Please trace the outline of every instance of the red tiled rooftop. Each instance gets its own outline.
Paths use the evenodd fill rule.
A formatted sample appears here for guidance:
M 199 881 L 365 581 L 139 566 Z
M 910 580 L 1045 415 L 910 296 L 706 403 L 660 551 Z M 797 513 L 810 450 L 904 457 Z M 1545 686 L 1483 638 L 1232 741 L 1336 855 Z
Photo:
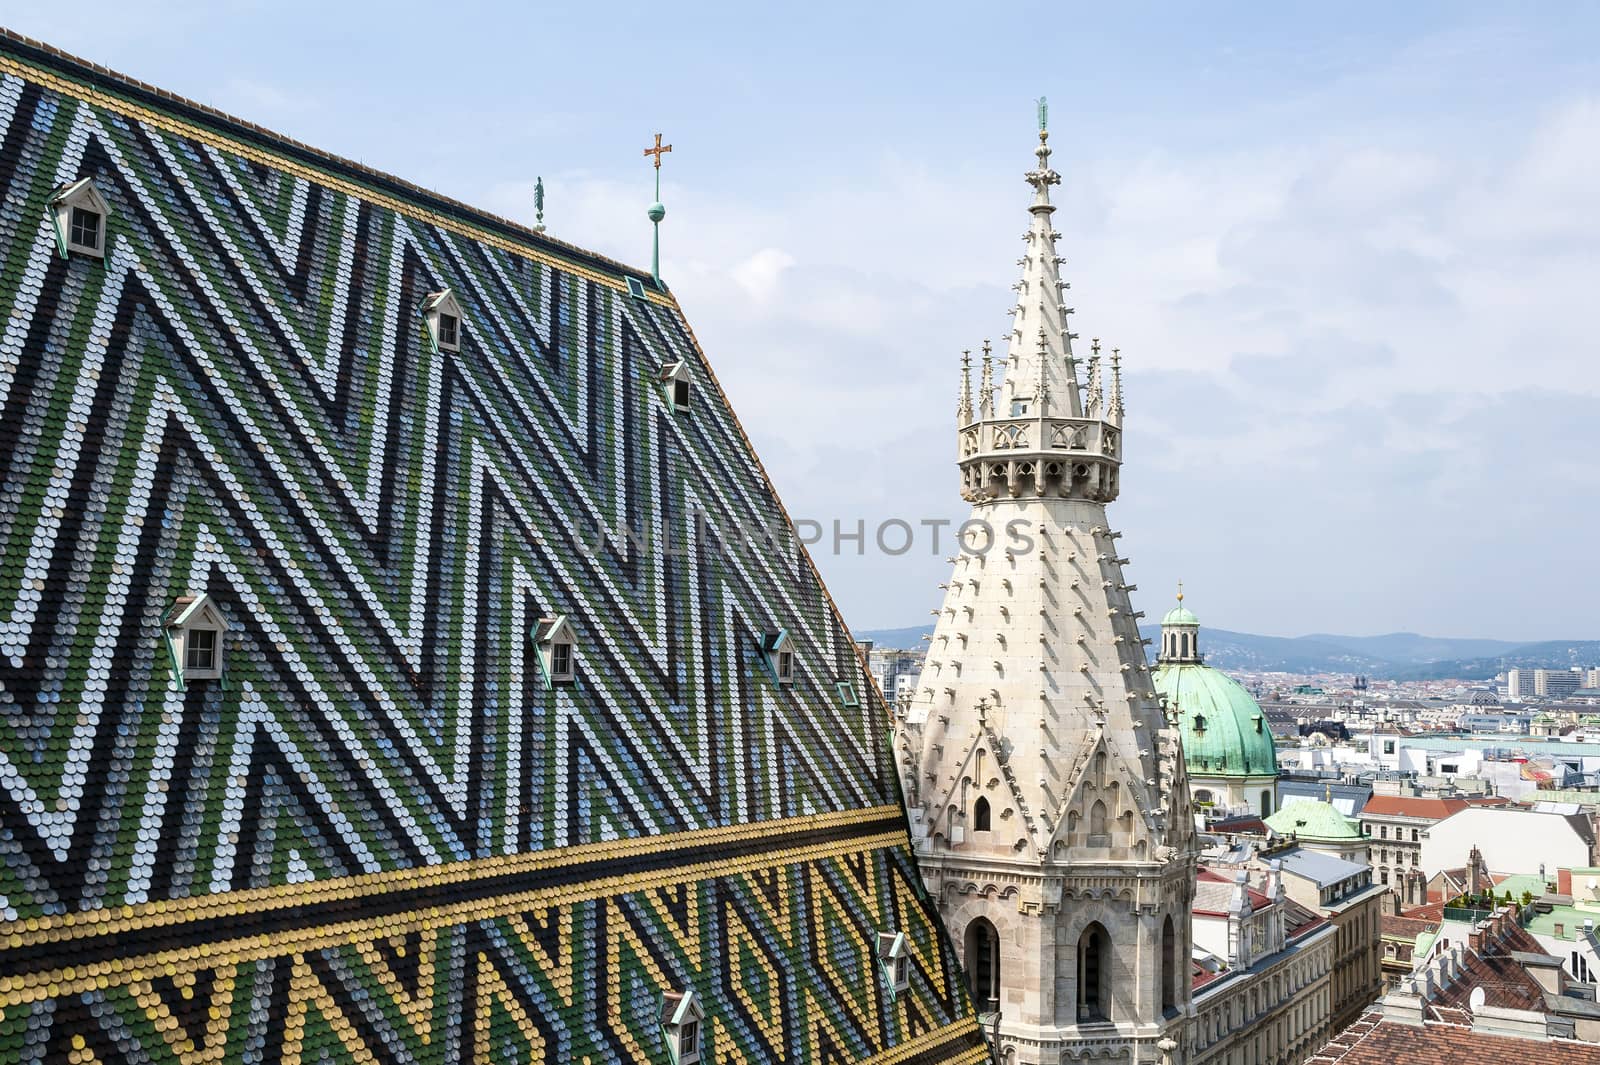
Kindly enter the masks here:
M 1600 1045 L 1561 1039 L 1520 1038 L 1473 1032 L 1466 1026 L 1430 1021 L 1420 1028 L 1383 1019 L 1380 1013 L 1372 1010 L 1337 1035 L 1308 1061 L 1308 1065 L 1462 1065 L 1481 1062 L 1514 1061 L 1521 1065 L 1597 1065 L 1600 1061 Z
M 1405 909 L 1402 914 L 1403 917 L 1434 922 L 1442 922 L 1443 916 L 1444 901 L 1435 901 Z
M 1469 806 L 1468 801 L 1463 799 L 1446 799 L 1399 796 L 1372 795 L 1361 811 L 1362 815 L 1370 814 L 1396 816 L 1405 816 L 1441 820 Z
M 1413 939 L 1419 934 L 1437 931 L 1440 921 L 1416 917 L 1382 914 L 1380 923 L 1382 935 Z
M 1453 1019 L 1444 1011 L 1453 1009 L 1469 1011 L 1467 1023 L 1470 1023 L 1470 998 L 1475 989 L 1482 988 L 1487 1006 L 1545 1012 L 1544 992 L 1538 982 L 1510 953 L 1514 951 L 1541 954 L 1546 953 L 1540 943 L 1512 920 L 1503 921 L 1503 930 L 1497 938 L 1485 932 L 1486 941 L 1493 944 L 1480 951 L 1467 951 L 1463 972 L 1434 995 L 1427 1005 L 1437 1011 L 1440 1020 Z M 1597 1061 L 1600 1061 L 1600 1047 L 1596 1047 Z
M 1214 973 L 1198 963 L 1192 963 L 1191 990 L 1196 990 L 1218 979 L 1224 974 L 1220 971 Z

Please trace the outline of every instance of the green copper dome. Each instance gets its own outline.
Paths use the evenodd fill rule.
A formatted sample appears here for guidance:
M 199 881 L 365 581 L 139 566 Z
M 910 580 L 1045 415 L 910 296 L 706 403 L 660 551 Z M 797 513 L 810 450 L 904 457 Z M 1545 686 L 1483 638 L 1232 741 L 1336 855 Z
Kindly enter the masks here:
M 1264 820 L 1266 825 L 1281 835 L 1295 834 L 1302 840 L 1325 842 L 1341 842 L 1363 839 L 1358 824 L 1342 814 L 1329 803 L 1318 800 L 1298 800 L 1288 804 Z
M 1277 767 L 1274 741 L 1258 703 L 1239 683 L 1216 669 L 1195 662 L 1168 662 L 1158 665 L 1153 674 L 1154 685 L 1176 711 L 1181 726 L 1186 764 L 1191 776 L 1218 777 L 1255 777 L 1276 775 Z M 1171 620 L 1180 611 L 1192 619 L 1193 615 L 1181 607 L 1167 615 L 1164 625 L 1185 624 Z
M 1180 604 L 1168 612 L 1163 618 L 1161 624 L 1165 626 L 1181 625 L 1198 626 L 1199 622 L 1197 617 L 1187 608 Z

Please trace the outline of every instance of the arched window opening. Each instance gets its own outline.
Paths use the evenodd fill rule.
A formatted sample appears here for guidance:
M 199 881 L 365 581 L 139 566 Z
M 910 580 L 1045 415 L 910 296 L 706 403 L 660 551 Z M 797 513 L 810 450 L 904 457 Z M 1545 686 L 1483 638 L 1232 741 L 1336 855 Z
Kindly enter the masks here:
M 979 1013 L 994 1013 L 999 1011 L 1000 987 L 1000 962 L 999 937 L 993 925 L 986 918 L 978 917 L 969 924 L 966 931 L 964 955 L 973 999 Z
M 1213 803 L 1213 797 L 1211 792 L 1207 789 L 1200 789 L 1195 792 L 1194 797 L 1195 802 L 1201 804 L 1209 805 Z
M 991 813 L 990 804 L 986 797 L 979 797 L 974 806 L 974 831 L 987 832 L 991 830 Z
M 1107 825 L 1107 810 L 1104 802 L 1097 800 L 1090 809 L 1089 825 L 1090 845 L 1106 845 L 1108 832 Z
M 1078 949 L 1078 978 L 1077 1011 L 1078 1023 L 1109 1022 L 1109 936 L 1099 923 L 1091 923 L 1080 937 Z
M 1179 996 L 1176 956 L 1177 952 L 1176 935 L 1172 919 L 1169 915 L 1165 920 L 1162 937 L 1161 964 L 1162 1008 L 1164 1012 L 1176 1009 Z
M 1261 791 L 1261 816 L 1270 816 L 1273 812 L 1273 795 L 1270 789 Z

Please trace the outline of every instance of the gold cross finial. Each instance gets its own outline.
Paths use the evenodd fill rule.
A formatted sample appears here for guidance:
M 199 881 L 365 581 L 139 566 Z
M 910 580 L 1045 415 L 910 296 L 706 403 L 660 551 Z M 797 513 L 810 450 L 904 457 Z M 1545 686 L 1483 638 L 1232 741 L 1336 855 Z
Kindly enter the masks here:
M 654 136 L 655 143 L 653 147 L 648 147 L 642 151 L 645 156 L 652 156 L 655 169 L 659 170 L 661 163 L 661 155 L 672 150 L 672 144 L 662 145 L 662 134 L 658 132 Z
M 1178 586 L 1177 599 L 1180 605 L 1184 598 L 1183 588 L 1181 580 L 1178 580 Z

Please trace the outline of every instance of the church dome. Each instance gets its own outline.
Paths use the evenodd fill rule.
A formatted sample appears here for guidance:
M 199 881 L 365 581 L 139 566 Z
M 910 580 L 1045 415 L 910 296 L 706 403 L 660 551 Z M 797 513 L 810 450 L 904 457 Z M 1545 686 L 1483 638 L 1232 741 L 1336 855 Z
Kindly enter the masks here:
M 1265 824 L 1280 835 L 1295 834 L 1301 841 L 1339 843 L 1359 840 L 1363 838 L 1359 825 L 1325 801 L 1302 799 L 1290 803 L 1264 820 Z
M 1182 604 L 1182 592 L 1176 607 L 1163 617 L 1162 649 L 1152 678 L 1156 689 L 1177 713 L 1182 734 L 1186 765 L 1192 777 L 1251 777 L 1274 776 L 1277 772 L 1275 744 L 1259 704 L 1237 681 L 1204 663 L 1198 647 L 1198 618 Z
M 1199 626 L 1198 617 L 1180 603 L 1163 617 L 1161 624 L 1165 626 L 1174 625 L 1186 625 Z
M 1276 775 L 1277 769 L 1275 743 L 1258 702 L 1236 681 L 1220 671 L 1199 663 L 1160 663 L 1152 676 L 1156 688 L 1176 711 L 1182 731 L 1185 761 L 1191 776 L 1214 777 L 1251 777 Z

